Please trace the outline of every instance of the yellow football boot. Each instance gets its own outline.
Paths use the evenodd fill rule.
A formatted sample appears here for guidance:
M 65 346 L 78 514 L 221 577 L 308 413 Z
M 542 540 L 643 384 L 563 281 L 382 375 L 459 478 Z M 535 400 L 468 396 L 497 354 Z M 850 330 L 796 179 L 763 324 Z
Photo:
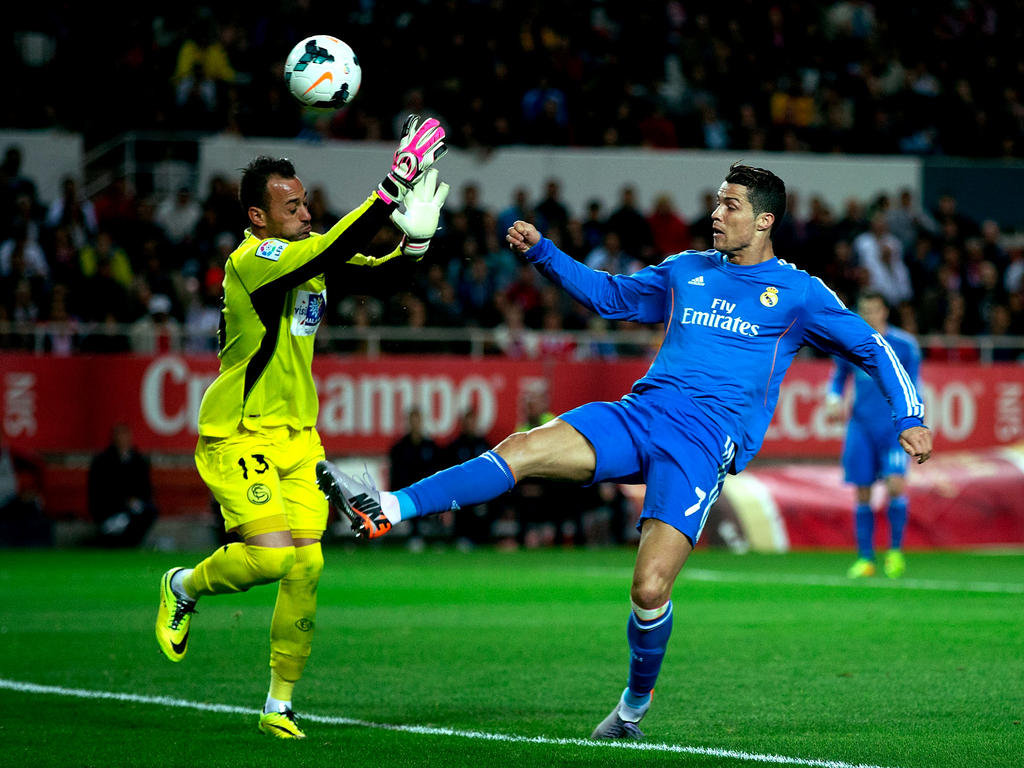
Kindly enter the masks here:
M 306 734 L 298 727 L 295 714 L 291 709 L 283 712 L 262 713 L 259 720 L 259 730 L 264 733 L 282 739 L 304 739 Z
M 190 629 L 191 614 L 195 612 L 195 601 L 183 599 L 176 595 L 171 586 L 171 578 L 183 568 L 172 568 L 162 575 L 160 589 L 160 599 L 155 628 L 156 637 L 160 648 L 168 659 L 177 663 L 183 659 L 187 651 Z

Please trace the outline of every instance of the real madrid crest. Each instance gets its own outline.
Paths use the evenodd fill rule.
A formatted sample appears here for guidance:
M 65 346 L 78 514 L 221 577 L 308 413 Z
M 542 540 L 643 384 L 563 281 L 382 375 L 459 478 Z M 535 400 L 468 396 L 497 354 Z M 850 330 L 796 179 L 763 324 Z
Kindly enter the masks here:
M 760 300 L 761 304 L 767 307 L 773 307 L 779 302 L 778 289 L 773 286 L 768 286 L 760 296 Z

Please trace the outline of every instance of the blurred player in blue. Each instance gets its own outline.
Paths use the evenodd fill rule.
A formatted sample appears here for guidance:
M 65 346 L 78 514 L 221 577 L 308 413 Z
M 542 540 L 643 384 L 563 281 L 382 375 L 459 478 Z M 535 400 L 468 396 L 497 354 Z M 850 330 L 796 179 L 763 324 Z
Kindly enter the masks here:
M 798 349 L 805 343 L 847 358 L 871 372 L 889 400 L 902 447 L 921 463 L 931 454 L 931 433 L 922 423 L 922 409 L 913 383 L 884 339 L 851 311 L 822 282 L 774 256 L 771 236 L 785 209 L 785 185 L 770 171 L 735 164 L 719 188 L 712 223 L 714 249 L 682 252 L 629 276 L 595 271 L 569 257 L 530 224 L 517 220 L 506 236 L 511 248 L 578 301 L 605 318 L 664 324 L 664 342 L 649 370 L 620 401 L 587 403 L 527 432 L 512 434 L 491 451 L 392 493 L 379 491 L 322 461 L 317 468 L 319 486 L 351 520 L 358 534 L 371 538 L 384 534 L 399 520 L 478 504 L 508 491 L 525 478 L 563 479 L 586 484 L 608 481 L 646 484 L 627 626 L 630 654 L 628 683 L 611 713 L 592 731 L 593 739 L 643 739 L 638 723 L 647 713 L 673 624 L 672 586 L 703 529 L 727 473 L 740 471 L 759 450 L 777 400 L 782 378 Z
M 837 362 L 827 397 L 827 416 L 832 422 L 844 416 L 843 396 L 849 376 L 854 375 L 854 394 L 842 457 L 846 481 L 856 486 L 855 526 L 858 557 L 847 573 L 852 579 L 875 575 L 874 530 L 874 514 L 870 505 L 871 490 L 875 480 L 884 480 L 889 494 L 888 515 L 891 545 L 884 559 L 884 571 L 890 578 L 898 578 L 905 573 L 905 560 L 902 550 L 902 541 L 908 514 L 905 480 L 907 456 L 892 428 L 892 413 L 882 391 L 871 377 L 841 357 Z M 858 314 L 889 344 L 913 382 L 917 384 L 921 351 L 912 335 L 888 325 L 889 309 L 883 296 L 875 291 L 860 294 L 857 303 Z

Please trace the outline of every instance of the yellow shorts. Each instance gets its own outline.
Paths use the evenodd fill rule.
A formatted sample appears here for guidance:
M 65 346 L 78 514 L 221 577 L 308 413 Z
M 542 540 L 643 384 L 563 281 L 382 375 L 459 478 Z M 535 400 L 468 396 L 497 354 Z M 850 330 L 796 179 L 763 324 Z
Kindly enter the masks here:
M 297 538 L 321 538 L 327 524 L 328 504 L 316 483 L 315 464 L 326 457 L 320 438 L 314 427 L 296 431 L 285 426 L 253 432 L 241 429 L 235 436 L 224 438 L 199 437 L 195 455 L 196 464 L 200 475 L 220 505 L 227 532 L 245 526 L 246 536 L 288 529 Z

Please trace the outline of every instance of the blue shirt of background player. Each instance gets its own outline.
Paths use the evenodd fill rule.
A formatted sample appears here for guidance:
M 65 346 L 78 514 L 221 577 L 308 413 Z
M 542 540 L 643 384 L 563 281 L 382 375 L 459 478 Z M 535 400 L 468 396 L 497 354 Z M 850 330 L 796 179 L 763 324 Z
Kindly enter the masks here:
M 829 395 L 834 398 L 842 399 L 849 378 L 853 375 L 854 389 L 850 417 L 869 433 L 893 441 L 892 411 L 882 392 L 874 381 L 864 372 L 844 359 L 838 359 L 829 386 Z M 913 336 L 900 329 L 889 326 L 883 333 L 883 337 L 893 350 L 917 387 L 921 357 L 919 345 Z
M 884 338 L 850 310 L 818 279 L 775 257 L 755 265 L 736 265 L 718 250 L 682 252 L 631 275 L 616 275 L 590 270 L 561 251 L 546 237 L 525 254 L 545 276 L 602 317 L 665 325 L 663 344 L 646 374 L 633 385 L 632 392 L 645 397 L 674 399 L 689 398 L 738 444 L 732 471 L 739 472 L 759 450 L 776 404 L 782 379 L 798 349 L 805 344 L 844 358 L 871 372 L 889 400 L 890 425 L 897 432 L 922 424 L 923 409 L 911 379 Z

